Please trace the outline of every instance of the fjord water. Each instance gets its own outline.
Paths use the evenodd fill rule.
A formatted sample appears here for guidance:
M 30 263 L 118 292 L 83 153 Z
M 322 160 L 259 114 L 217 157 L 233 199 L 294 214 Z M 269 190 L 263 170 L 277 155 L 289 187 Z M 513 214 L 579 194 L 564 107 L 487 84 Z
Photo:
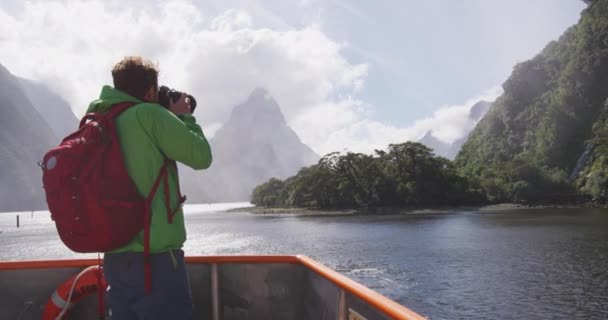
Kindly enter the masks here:
M 432 319 L 608 319 L 608 211 L 601 209 L 543 209 L 488 211 L 460 211 L 414 214 L 303 216 L 263 216 L 244 213 L 226 213 L 217 211 L 232 205 L 197 205 L 187 207 L 188 240 L 184 249 L 187 255 L 258 254 L 305 254 Z M 0 213 L 0 257 L 1 261 L 18 260 L 95 257 L 73 253 L 63 247 L 46 212 L 20 213 L 21 226 L 17 230 L 15 213 Z

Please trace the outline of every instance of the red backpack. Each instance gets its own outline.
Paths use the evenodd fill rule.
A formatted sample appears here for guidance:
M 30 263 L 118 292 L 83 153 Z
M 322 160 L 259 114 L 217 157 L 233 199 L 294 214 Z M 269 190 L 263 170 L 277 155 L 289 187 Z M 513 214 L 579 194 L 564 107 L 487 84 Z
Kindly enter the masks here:
M 167 166 L 174 163 L 166 158 L 153 187 L 146 199 L 140 195 L 125 166 L 121 148 L 114 123 L 115 118 L 134 104 L 124 103 L 111 107 L 107 113 L 90 113 L 84 116 L 77 131 L 66 137 L 59 145 L 46 153 L 41 164 L 43 171 L 43 181 L 48 207 L 62 241 L 67 247 L 76 252 L 107 252 L 127 244 L 137 234 L 144 228 L 144 240 L 145 254 L 149 255 L 149 229 L 151 217 L 150 203 L 163 179 L 169 222 L 185 200 L 180 194 L 180 202 L 174 210 L 169 209 L 169 191 L 167 177 Z

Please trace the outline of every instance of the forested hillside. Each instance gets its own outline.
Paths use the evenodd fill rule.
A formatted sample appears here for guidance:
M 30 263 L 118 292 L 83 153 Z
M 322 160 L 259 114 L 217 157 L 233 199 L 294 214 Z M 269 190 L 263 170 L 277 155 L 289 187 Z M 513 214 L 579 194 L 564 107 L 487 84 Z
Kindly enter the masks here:
M 550 42 L 542 52 L 531 60 L 518 64 L 509 78 L 503 85 L 504 92 L 477 126 L 455 160 L 461 174 L 472 179 L 483 187 L 489 199 L 497 201 L 515 200 L 538 201 L 551 201 L 584 195 L 602 196 L 606 188 L 605 142 L 608 89 L 608 1 L 589 1 L 590 5 L 583 13 L 578 24 L 565 32 L 558 41 Z

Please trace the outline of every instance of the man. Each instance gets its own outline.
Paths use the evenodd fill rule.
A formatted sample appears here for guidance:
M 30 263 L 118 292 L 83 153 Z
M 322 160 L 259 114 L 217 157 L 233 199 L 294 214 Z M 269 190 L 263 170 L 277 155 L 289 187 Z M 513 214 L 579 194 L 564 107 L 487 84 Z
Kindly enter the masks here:
M 192 114 L 185 94 L 177 101 L 172 101 L 167 109 L 158 104 L 158 71 L 153 63 L 143 57 L 126 57 L 112 68 L 114 87 L 104 86 L 99 99 L 92 102 L 86 112 L 106 112 L 116 105 L 125 102 L 136 103 L 116 118 L 115 124 L 127 170 L 142 197 L 148 196 L 166 158 L 177 161 L 198 170 L 208 168 L 212 161 L 210 146 Z M 179 184 L 177 168 L 169 165 L 168 170 L 169 199 L 171 203 L 167 207 L 165 192 L 161 186 L 154 196 L 151 206 L 152 213 L 149 243 L 152 291 L 146 292 L 144 275 L 144 232 L 142 231 L 127 244 L 104 255 L 104 272 L 108 285 L 108 301 L 111 319 L 115 320 L 132 319 L 192 319 L 193 307 L 182 247 L 186 239 L 183 213 L 180 208 L 170 220 L 166 209 L 179 206 Z

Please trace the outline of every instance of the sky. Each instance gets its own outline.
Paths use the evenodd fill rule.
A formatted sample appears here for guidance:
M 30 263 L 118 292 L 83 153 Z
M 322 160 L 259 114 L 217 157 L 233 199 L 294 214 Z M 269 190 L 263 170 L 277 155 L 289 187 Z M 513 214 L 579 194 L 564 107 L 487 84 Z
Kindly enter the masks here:
M 254 0 L 164 1 L 150 0 L 37 1 L 1 0 L 0 5 L 0 63 L 16 75 L 43 82 L 69 102 L 77 116 L 82 116 L 89 102 L 97 97 L 103 84 L 111 84 L 110 67 L 126 55 L 144 55 L 159 64 L 161 83 L 194 94 L 199 105 L 195 115 L 210 138 L 228 118 L 233 107 L 245 100 L 254 87 L 264 87 L 277 100 L 289 124 L 303 141 L 319 154 L 345 150 L 364 152 L 385 148 L 388 144 L 420 139 L 429 129 L 440 140 L 449 143 L 464 136 L 476 124 L 467 119 L 468 108 L 481 99 L 492 101 L 502 93 L 501 84 L 506 80 L 515 64 L 529 59 L 578 21 L 584 2 L 577 0 L 442 0 L 436 1 Z

